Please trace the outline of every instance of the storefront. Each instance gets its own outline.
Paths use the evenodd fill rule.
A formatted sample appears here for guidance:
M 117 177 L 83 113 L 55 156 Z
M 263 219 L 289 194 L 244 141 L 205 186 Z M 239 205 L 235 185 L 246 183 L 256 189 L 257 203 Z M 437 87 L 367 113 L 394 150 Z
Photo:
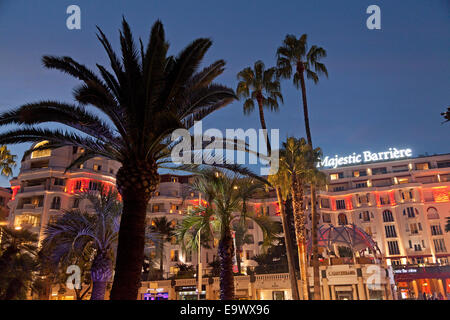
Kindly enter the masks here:
M 198 293 L 197 286 L 175 286 L 175 291 L 177 296 L 177 300 L 198 300 Z M 200 294 L 200 300 L 202 300 L 206 299 L 206 286 L 202 284 L 202 291 Z
M 399 299 L 426 299 L 435 298 L 448 300 L 450 297 L 450 266 L 433 266 L 429 267 L 395 267 L 394 274 Z

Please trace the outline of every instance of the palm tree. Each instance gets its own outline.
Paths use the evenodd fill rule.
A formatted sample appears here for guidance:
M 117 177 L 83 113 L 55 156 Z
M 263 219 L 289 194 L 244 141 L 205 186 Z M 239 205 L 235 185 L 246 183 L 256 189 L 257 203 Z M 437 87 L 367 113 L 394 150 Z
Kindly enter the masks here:
M 92 213 L 76 209 L 65 211 L 61 217 L 55 222 L 47 225 L 44 231 L 43 249 L 49 252 L 49 257 L 54 264 L 57 265 L 74 257 L 79 257 L 85 255 L 89 256 L 91 263 L 90 273 L 93 285 L 92 288 L 91 300 L 104 300 L 105 295 L 108 282 L 110 281 L 113 273 L 113 267 L 114 253 L 117 241 L 120 222 L 120 217 L 122 210 L 122 206 L 117 197 L 117 192 L 112 190 L 106 191 L 103 190 L 96 193 L 87 193 L 81 196 L 89 201 L 91 205 Z
M 235 248 L 236 254 L 236 260 L 238 269 L 238 273 L 241 274 L 242 272 L 242 260 L 241 256 L 243 251 L 243 246 L 247 244 L 253 244 L 252 237 L 248 232 L 248 227 L 245 226 L 241 224 L 236 221 L 236 222 L 232 224 L 232 231 L 234 232 L 236 249 Z
M 232 222 L 237 221 L 245 225 L 245 220 L 250 219 L 254 221 L 261 229 L 266 243 L 271 243 L 279 231 L 275 223 L 268 216 L 258 216 L 248 211 L 245 216 L 242 213 L 242 196 L 239 188 L 242 184 L 240 175 L 234 174 L 230 174 L 223 171 L 219 171 L 210 169 L 205 169 L 199 173 L 192 185 L 193 189 L 203 194 L 208 202 L 206 206 L 200 206 L 183 219 L 177 232 L 179 240 L 184 248 L 195 249 L 198 244 L 197 237 L 200 232 L 202 238 L 210 239 L 214 237 L 219 238 L 218 254 L 220 261 L 220 300 L 234 300 L 233 260 L 234 248 L 232 233 Z
M 244 114 L 248 115 L 253 112 L 255 103 L 257 103 L 259 110 L 259 115 L 262 129 L 267 130 L 264 114 L 264 107 L 268 108 L 272 111 L 278 111 L 279 107 L 278 99 L 283 103 L 283 99 L 280 88 L 280 83 L 276 76 L 276 68 L 273 67 L 266 70 L 263 62 L 259 60 L 255 62 L 253 69 L 250 67 L 245 68 L 238 73 L 237 77 L 239 81 L 236 92 L 239 98 L 243 98 L 245 99 L 243 107 Z M 268 151 L 267 155 L 270 155 L 271 145 L 266 131 L 265 138 Z
M 112 300 L 122 299 L 135 300 L 138 292 L 144 255 L 146 207 L 159 182 L 158 168 L 171 166 L 171 150 L 181 141 L 171 142 L 171 134 L 175 129 L 190 129 L 196 121 L 225 106 L 236 98 L 232 89 L 213 82 L 224 70 L 225 61 L 219 60 L 199 71 L 199 66 L 212 43 L 210 39 L 202 38 L 194 40 L 176 56 L 168 56 L 169 45 L 166 40 L 163 25 L 159 20 L 153 25 L 147 47 L 140 40 L 140 47 L 136 46 L 129 26 L 124 18 L 120 34 L 121 58 L 116 54 L 104 33 L 99 28 L 97 36 L 109 57 L 111 70 L 97 64 L 100 77 L 83 65 L 68 57 L 43 56 L 44 66 L 50 69 L 57 69 L 74 77 L 83 83 L 74 90 L 75 101 L 80 105 L 48 100 L 28 104 L 0 115 L 0 125 L 16 124 L 20 127 L 0 134 L 0 143 L 11 144 L 48 140 L 48 144 L 35 149 L 55 148 L 68 145 L 83 148 L 85 152 L 68 167 L 71 168 L 93 157 L 102 156 L 122 163 L 116 175 L 116 183 L 123 200 L 123 213 L 120 229 L 114 280 L 111 295 Z M 49 122 L 56 122 L 69 127 L 70 131 L 33 126 Z M 98 116 L 90 110 L 99 111 L 103 116 Z
M 320 155 L 321 152 L 319 148 L 312 150 L 304 138 L 298 139 L 291 137 L 283 143 L 283 147 L 280 151 L 280 167 L 276 178 L 279 182 L 279 193 L 283 194 L 290 193 L 292 199 L 292 203 L 296 236 L 298 248 L 301 279 L 303 280 L 303 295 L 304 299 L 308 299 L 309 295 L 307 268 L 307 263 L 306 240 L 307 236 L 306 227 L 306 218 L 304 210 L 304 189 L 307 183 L 314 183 L 318 176 L 323 176 L 318 171 L 316 167 L 312 165 Z
M 157 241 L 157 251 L 159 255 L 160 261 L 159 267 L 162 276 L 163 272 L 164 250 L 164 242 L 170 242 L 175 235 L 175 228 L 172 221 L 168 221 L 166 217 L 162 217 L 160 218 L 153 218 L 152 224 L 149 228 L 149 231 L 160 241 Z
M 1 145 L 3 146 L 0 146 L 0 161 L 1 175 L 2 175 L 7 177 L 12 175 L 12 170 L 16 165 L 16 155 L 12 155 L 5 145 Z
M 301 88 L 302 94 L 303 110 L 306 134 L 309 146 L 313 151 L 313 146 L 310 128 L 304 74 L 316 84 L 318 83 L 320 74 L 328 77 L 328 72 L 326 67 L 323 63 L 319 62 L 321 58 L 326 57 L 326 51 L 321 47 L 314 45 L 308 50 L 307 39 L 307 35 L 303 33 L 298 40 L 294 35 L 286 35 L 282 45 L 277 50 L 277 61 L 278 75 L 287 79 L 291 78 L 294 68 L 293 81 L 296 88 Z M 318 217 L 316 213 L 316 195 L 315 186 L 311 183 L 310 190 L 311 195 L 312 233 L 313 265 L 314 291 L 314 300 L 320 300 L 320 282 L 317 239 Z
M 14 230 L 3 226 L 0 230 L 2 237 L 0 245 L 0 300 L 7 300 L 26 299 L 27 293 L 32 286 L 33 278 L 33 274 L 37 269 L 37 263 L 36 259 L 37 251 L 37 235 L 27 230 Z
M 440 114 L 445 118 L 445 121 L 443 122 L 449 122 L 450 120 L 450 107 L 447 107 L 447 111 Z

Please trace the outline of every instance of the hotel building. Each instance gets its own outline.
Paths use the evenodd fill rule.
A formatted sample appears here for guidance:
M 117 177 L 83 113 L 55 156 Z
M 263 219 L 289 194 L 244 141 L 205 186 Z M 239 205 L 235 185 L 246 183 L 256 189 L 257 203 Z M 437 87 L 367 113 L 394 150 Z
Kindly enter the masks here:
M 325 190 L 319 192 L 317 204 L 320 209 L 322 225 L 330 224 L 337 225 L 355 224 L 371 235 L 389 265 L 393 266 L 399 298 L 416 298 L 420 295 L 433 293 L 445 296 L 450 293 L 450 269 L 449 262 L 450 234 L 445 231 L 446 220 L 450 215 L 450 154 L 446 154 L 389 161 L 383 161 L 322 170 L 327 174 L 328 182 Z
M 440 293 L 445 296 L 450 292 L 449 260 L 450 236 L 445 231 L 446 217 L 450 216 L 450 154 L 362 164 L 322 170 L 329 176 L 326 187 L 318 192 L 317 206 L 320 214 L 321 231 L 329 225 L 340 226 L 354 224 L 371 236 L 376 243 L 384 259 L 379 266 L 387 271 L 381 278 L 382 288 L 377 292 L 372 292 L 367 285 L 370 275 L 367 270 L 373 262 L 343 263 L 321 262 L 322 297 L 330 299 L 372 299 L 413 298 L 425 293 Z M 9 203 L 10 213 L 8 219 L 10 226 L 17 228 L 27 228 L 39 234 L 41 240 L 44 227 L 66 209 L 76 208 L 85 209 L 87 203 L 80 202 L 75 195 L 81 191 L 98 189 L 100 182 L 115 186 L 115 175 L 120 166 L 117 162 L 101 158 L 93 158 L 77 168 L 65 171 L 66 167 L 83 151 L 69 146 L 53 150 L 36 151 L 23 158 L 19 175 L 11 180 L 12 195 Z M 190 190 L 189 186 L 192 176 L 162 174 L 159 186 L 150 201 L 147 210 L 147 225 L 151 224 L 153 219 L 164 216 L 175 225 L 187 211 L 202 202 L 202 196 Z M 271 277 L 267 275 L 246 276 L 236 285 L 238 297 L 255 299 L 290 298 L 288 274 L 278 274 Z M 192 279 L 177 279 L 174 284 L 171 280 L 143 282 L 142 299 L 153 290 L 163 292 L 172 299 L 188 298 L 197 295 L 191 286 Z M 197 253 L 183 252 L 180 245 L 173 240 L 165 245 L 164 270 L 166 279 L 178 272 L 177 263 L 197 265 Z M 272 191 L 262 197 L 253 199 L 249 203 L 249 210 L 280 220 L 279 210 L 275 195 Z M 251 258 L 261 252 L 258 242 L 262 240 L 262 231 L 257 227 L 250 224 L 249 231 L 253 243 L 243 245 L 242 271 L 257 264 Z M 217 279 L 204 278 L 205 296 L 212 298 L 217 296 Z M 217 248 L 203 249 L 201 260 L 205 270 L 217 256 Z M 155 246 L 147 245 L 146 255 L 156 255 Z M 397 289 L 393 296 L 390 289 Z M 309 206 L 305 200 L 308 214 Z

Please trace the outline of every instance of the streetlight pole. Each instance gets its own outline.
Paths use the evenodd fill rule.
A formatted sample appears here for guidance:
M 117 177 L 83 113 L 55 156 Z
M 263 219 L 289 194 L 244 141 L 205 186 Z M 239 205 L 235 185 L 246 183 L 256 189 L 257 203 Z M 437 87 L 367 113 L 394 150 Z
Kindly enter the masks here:
M 201 229 L 203 228 L 200 228 L 198 232 L 198 300 L 200 300 L 200 298 L 202 290 L 202 272 L 201 253 Z M 199 207 L 201 204 L 201 193 L 199 193 Z

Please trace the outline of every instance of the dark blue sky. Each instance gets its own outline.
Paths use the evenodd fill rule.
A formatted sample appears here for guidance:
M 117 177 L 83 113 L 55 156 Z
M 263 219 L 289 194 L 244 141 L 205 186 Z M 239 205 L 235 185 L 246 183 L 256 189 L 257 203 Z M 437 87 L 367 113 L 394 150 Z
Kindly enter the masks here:
M 106 65 L 106 56 L 95 36 L 95 25 L 100 25 L 117 49 L 121 16 L 125 15 L 135 35 L 147 40 L 150 28 L 157 18 L 163 21 L 172 53 L 176 53 L 196 37 L 211 37 L 214 43 L 206 58 L 206 63 L 222 58 L 227 61 L 227 68 L 220 81 L 235 88 L 237 72 L 261 58 L 269 67 L 275 63 L 275 52 L 286 34 L 308 34 L 310 43 L 325 47 L 329 56 L 323 61 L 329 69 L 329 79 L 322 79 L 318 85 L 307 83 L 313 141 L 328 155 L 345 154 L 367 150 L 382 151 L 389 147 L 411 147 L 414 155 L 450 152 L 449 143 L 450 124 L 442 125 L 441 113 L 449 105 L 450 71 L 450 6 L 448 0 L 373 1 L 355 0 L 335 1 L 267 0 L 249 1 L 236 0 L 218 1 L 182 0 L 136 1 L 101 0 L 77 1 L 48 0 L 42 1 L 0 0 L 0 111 L 29 102 L 45 99 L 72 101 L 71 92 L 76 82 L 66 75 L 41 68 L 41 58 L 43 54 L 68 55 L 93 68 L 97 62 Z M 290 82 L 284 81 L 282 85 L 285 102 L 279 113 L 266 113 L 268 128 L 279 128 L 282 141 L 288 135 L 305 136 L 300 103 L 300 94 Z M 248 117 L 242 116 L 242 103 L 237 102 L 208 117 L 204 122 L 204 128 L 259 128 L 259 121 L 256 113 Z M 68 30 L 66 26 L 66 7 L 74 3 L 81 7 L 82 30 Z M 366 25 L 366 7 L 375 3 L 381 7 L 381 30 L 367 30 Z M 23 152 L 29 145 L 11 146 L 12 151 L 22 157 Z M 1 178 L 0 185 L 8 185 L 7 179 Z

